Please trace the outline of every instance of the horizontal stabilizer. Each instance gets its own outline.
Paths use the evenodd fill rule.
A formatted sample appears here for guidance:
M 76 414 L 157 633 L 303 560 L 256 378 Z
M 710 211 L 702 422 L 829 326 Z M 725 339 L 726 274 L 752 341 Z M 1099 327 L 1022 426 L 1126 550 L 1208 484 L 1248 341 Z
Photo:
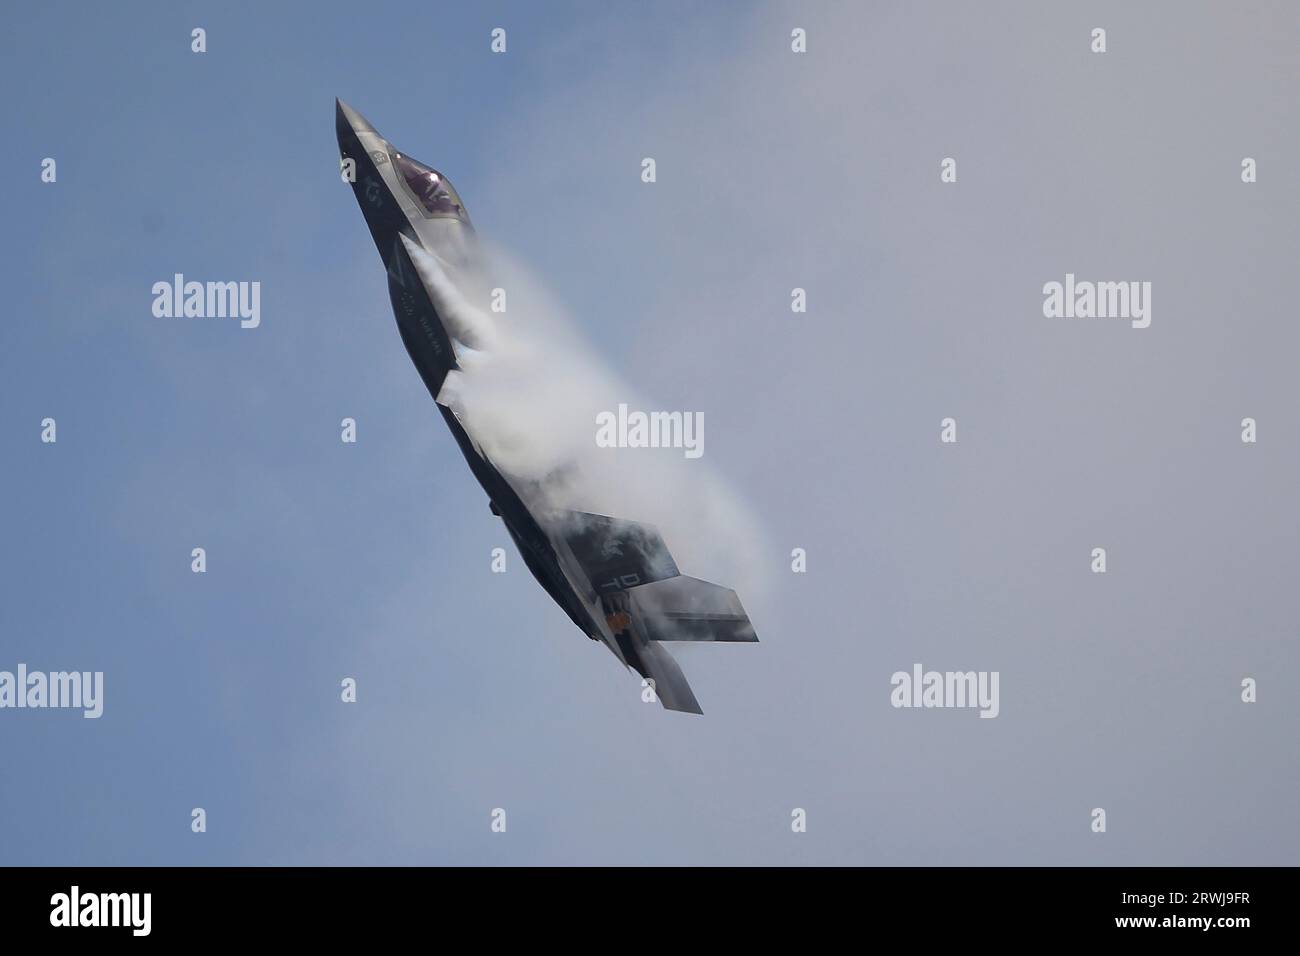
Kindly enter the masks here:
M 753 627 L 736 593 L 731 589 L 688 576 L 679 575 L 632 588 L 628 592 L 631 613 L 640 626 L 646 638 L 652 641 L 687 641 L 756 642 L 757 638 Z

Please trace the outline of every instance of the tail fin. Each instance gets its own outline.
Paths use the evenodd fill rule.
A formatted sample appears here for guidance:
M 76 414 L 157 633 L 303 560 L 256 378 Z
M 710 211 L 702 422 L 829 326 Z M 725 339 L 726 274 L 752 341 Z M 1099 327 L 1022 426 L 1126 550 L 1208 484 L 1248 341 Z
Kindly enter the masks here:
M 621 658 L 654 685 L 655 695 L 666 709 L 697 714 L 703 713 L 679 666 L 661 642 L 680 641 L 757 642 L 755 631 L 734 590 L 681 574 L 660 535 L 653 526 L 597 514 L 569 512 L 563 539 L 597 592 Z
M 678 575 L 679 571 L 666 545 L 656 529 L 650 525 L 604 515 L 574 511 L 567 513 L 564 527 L 564 539 L 599 594 L 607 594 Z
M 628 589 L 632 614 L 640 624 L 648 640 L 657 641 L 757 642 L 755 631 L 735 591 L 706 581 L 683 575 L 672 577 Z
M 757 642 L 754 629 L 735 592 L 728 588 L 690 577 L 678 575 L 634 587 L 603 599 L 612 624 L 622 625 L 615 635 L 625 660 L 654 685 L 656 696 L 665 709 L 697 714 L 702 711 L 683 673 L 662 642 L 689 641 Z
M 644 642 L 639 646 L 633 659 L 634 665 L 643 677 L 653 682 L 655 695 L 666 710 L 702 715 L 702 710 L 690 686 L 676 661 L 664 648 L 654 642 Z

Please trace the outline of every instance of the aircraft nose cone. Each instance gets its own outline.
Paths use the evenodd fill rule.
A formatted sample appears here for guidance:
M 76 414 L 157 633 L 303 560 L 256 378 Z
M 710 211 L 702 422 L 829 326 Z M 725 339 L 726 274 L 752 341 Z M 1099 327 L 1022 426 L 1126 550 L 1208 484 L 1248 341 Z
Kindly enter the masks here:
M 376 129 L 361 114 L 339 99 L 336 99 L 336 122 L 341 132 L 345 127 L 353 132 L 369 132 L 378 134 Z

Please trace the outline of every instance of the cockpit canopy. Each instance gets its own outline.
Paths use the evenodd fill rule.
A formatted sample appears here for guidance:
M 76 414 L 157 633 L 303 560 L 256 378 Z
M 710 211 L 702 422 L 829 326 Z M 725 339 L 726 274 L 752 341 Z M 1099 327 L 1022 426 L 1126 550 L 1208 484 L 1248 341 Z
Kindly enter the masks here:
M 456 191 L 442 174 L 404 154 L 394 151 L 392 155 L 394 166 L 410 194 L 420 206 L 426 218 L 454 218 L 468 223 L 468 217 Z

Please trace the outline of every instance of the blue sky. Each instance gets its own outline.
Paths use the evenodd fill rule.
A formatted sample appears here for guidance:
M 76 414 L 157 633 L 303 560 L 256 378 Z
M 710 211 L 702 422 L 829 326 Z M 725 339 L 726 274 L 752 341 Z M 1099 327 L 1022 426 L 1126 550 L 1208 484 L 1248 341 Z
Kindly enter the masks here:
M 24 8 L 0 42 L 8 106 L 3 254 L 10 315 L 0 331 L 4 440 L 0 668 L 104 670 L 105 715 L 95 722 L 61 711 L 0 712 L 0 863 L 1291 863 L 1295 862 L 1297 541 L 1294 289 L 1297 20 L 1283 3 L 1239 17 L 1210 5 L 1103 5 L 1086 16 L 1024 4 L 998 8 L 632 4 L 133 4 L 116 8 L 51 3 Z M 641 704 L 638 682 L 574 628 L 521 567 L 491 575 L 490 549 L 510 546 L 400 347 L 380 266 L 350 192 L 338 179 L 332 104 L 341 96 L 399 146 L 450 175 L 481 231 L 530 266 L 613 370 L 666 407 L 703 410 L 709 459 L 763 524 L 771 588 L 745 597 L 762 645 L 688 648 L 679 656 L 707 713 L 697 721 Z M 1041 285 L 1066 273 L 1154 282 L 1152 328 L 1054 323 L 1041 315 Z M 892 710 L 888 675 L 915 663 L 1001 671 L 1001 716 Z M 262 326 L 154 318 L 150 286 L 179 272 L 199 280 L 260 280 Z M 1268 439 L 1243 450 L 1237 422 L 1253 413 Z M 1111 53 L 1087 54 L 1093 19 L 1109 27 Z M 1241 156 L 1259 157 L 1261 181 L 1246 188 L 1236 176 Z M 943 193 L 937 163 L 957 155 L 960 181 Z M 939 446 L 940 418 L 959 418 L 959 445 Z M 1087 573 L 1091 547 L 1112 553 L 1106 577 Z M 789 53 L 790 26 L 809 28 L 809 54 Z M 1258 704 L 1237 699 L 1245 675 L 1262 677 Z M 791 287 L 809 289 L 808 316 L 790 315 Z M 492 27 L 508 29 L 508 54 L 488 52 Z M 1088 832 L 1094 806 L 1108 808 L 1110 832 Z M 358 420 L 358 444 L 338 442 L 342 417 Z M 358 704 L 338 701 L 342 677 L 358 679 Z M 789 573 L 794 546 L 809 550 L 809 573 Z M 791 807 L 809 810 L 808 833 L 790 833 Z M 507 808 L 508 833 L 489 833 L 491 808 Z M 638 181 L 644 155 L 657 157 L 659 182 Z M 38 442 L 45 416 L 58 419 L 58 444 Z M 208 833 L 190 833 L 190 808 L 207 809 Z M 190 53 L 192 27 L 206 28 L 208 53 Z M 208 573 L 189 572 L 196 546 L 208 549 Z M 58 160 L 58 183 L 39 181 L 45 156 Z

